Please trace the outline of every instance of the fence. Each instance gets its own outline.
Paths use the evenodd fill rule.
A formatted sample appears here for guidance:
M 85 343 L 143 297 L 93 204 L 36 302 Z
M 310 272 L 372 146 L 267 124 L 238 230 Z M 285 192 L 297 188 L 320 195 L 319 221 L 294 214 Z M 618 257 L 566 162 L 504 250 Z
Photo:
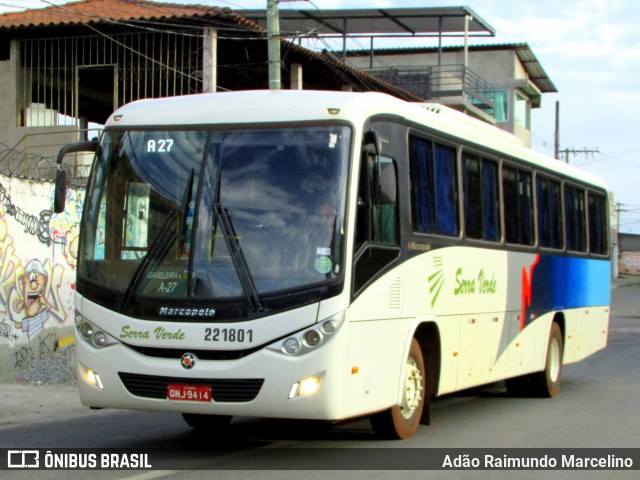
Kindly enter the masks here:
M 399 67 L 368 69 L 369 73 L 420 96 L 428 101 L 435 101 L 444 97 L 462 97 L 466 95 L 470 103 L 479 108 L 489 115 L 494 116 L 495 106 L 494 102 L 495 90 L 488 82 L 464 65 L 454 65 L 425 66 L 417 67 Z
M 65 145 L 73 142 L 80 138 L 87 138 L 86 135 L 95 136 L 96 130 L 69 129 L 42 133 L 25 134 L 16 145 L 12 146 L 0 142 L 0 173 L 9 177 L 16 177 L 50 182 L 54 180 L 58 168 L 57 163 L 57 152 Z M 66 173 L 68 185 L 78 188 L 85 187 L 90 170 L 93 154 L 80 153 L 67 156 L 62 166 Z

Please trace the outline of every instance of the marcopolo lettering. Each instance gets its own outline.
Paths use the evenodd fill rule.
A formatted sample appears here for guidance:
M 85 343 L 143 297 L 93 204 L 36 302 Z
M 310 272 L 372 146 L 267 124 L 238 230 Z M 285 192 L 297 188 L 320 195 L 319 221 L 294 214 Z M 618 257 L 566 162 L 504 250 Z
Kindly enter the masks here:
M 216 310 L 211 308 L 181 308 L 161 307 L 159 311 L 159 315 L 164 316 L 171 316 L 194 317 L 214 317 L 216 313 Z

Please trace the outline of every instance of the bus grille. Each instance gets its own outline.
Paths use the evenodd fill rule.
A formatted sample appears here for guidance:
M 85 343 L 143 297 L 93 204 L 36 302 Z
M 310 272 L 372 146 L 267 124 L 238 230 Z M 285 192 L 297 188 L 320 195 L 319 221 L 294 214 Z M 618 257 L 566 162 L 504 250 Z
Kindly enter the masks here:
M 167 385 L 172 384 L 199 385 L 207 385 L 211 387 L 213 400 L 217 402 L 249 402 L 256 398 L 264 382 L 264 379 L 199 379 L 175 377 L 154 376 L 119 372 L 119 376 L 127 390 L 135 396 L 157 399 L 165 399 L 167 395 Z

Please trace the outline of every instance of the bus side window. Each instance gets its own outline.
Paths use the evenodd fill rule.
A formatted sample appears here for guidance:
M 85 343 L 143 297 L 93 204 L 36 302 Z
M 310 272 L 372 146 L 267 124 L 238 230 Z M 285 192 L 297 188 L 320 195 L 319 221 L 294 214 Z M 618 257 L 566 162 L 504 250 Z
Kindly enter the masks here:
M 538 175 L 536 179 L 538 220 L 538 233 L 539 245 L 542 247 L 553 248 L 557 249 L 562 248 L 562 218 L 560 194 L 560 186 L 558 181 Z
M 524 245 L 530 245 L 534 244 L 533 213 L 532 176 L 530 172 L 507 166 L 503 166 L 503 183 L 504 205 L 505 233 L 505 238 L 508 243 Z
M 373 193 L 375 178 L 374 171 L 376 167 L 395 183 L 397 193 L 397 171 L 393 159 L 383 156 L 374 159 L 371 155 L 363 155 L 359 181 L 358 200 L 358 207 L 356 223 L 354 285 L 354 289 L 356 293 L 378 273 L 399 257 L 398 231 L 397 194 L 392 201 L 376 202 Z
M 463 179 L 465 231 L 467 238 L 479 239 L 496 242 L 500 240 L 499 203 L 498 174 L 498 163 L 467 153 L 463 153 Z
M 392 202 L 386 203 L 387 202 L 373 203 L 372 208 L 372 219 L 373 235 L 372 240 L 377 243 L 393 245 L 397 244 L 398 227 L 397 218 L 397 200 L 395 197 Z M 396 193 L 397 191 L 397 176 L 393 159 L 383 156 L 379 158 L 380 166 L 380 170 L 386 173 L 388 178 L 393 177 L 393 182 L 396 183 Z
M 586 233 L 586 225 L 584 189 L 570 185 L 564 185 L 564 192 L 565 218 L 565 231 L 567 239 L 567 249 L 571 251 L 582 252 L 586 252 L 587 248 Z
M 410 172 L 412 212 L 412 219 L 414 231 L 420 233 L 450 236 L 458 236 L 460 230 L 458 222 L 458 193 L 456 159 L 456 152 L 454 148 L 420 137 L 411 135 L 409 138 Z
M 589 233 L 589 239 L 590 253 L 595 254 L 608 254 L 607 218 L 606 201 L 605 196 L 589 191 L 588 196 Z

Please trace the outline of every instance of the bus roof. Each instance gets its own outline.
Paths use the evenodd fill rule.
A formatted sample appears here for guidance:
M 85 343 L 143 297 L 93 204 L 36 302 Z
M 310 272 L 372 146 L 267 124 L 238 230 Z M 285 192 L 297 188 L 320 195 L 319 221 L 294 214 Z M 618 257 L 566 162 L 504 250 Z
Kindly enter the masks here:
M 369 92 L 365 93 L 305 90 L 251 90 L 247 91 L 225 92 L 141 100 L 125 105 L 113 113 L 107 122 L 107 127 L 176 126 L 263 124 L 309 121 L 347 121 L 360 126 L 371 116 L 386 114 L 403 117 L 409 121 L 423 125 L 435 131 L 490 150 L 496 154 L 520 159 L 524 161 L 606 189 L 604 181 L 595 175 L 527 148 L 512 134 L 445 106 L 436 104 L 419 104 L 404 101 L 383 93 Z

